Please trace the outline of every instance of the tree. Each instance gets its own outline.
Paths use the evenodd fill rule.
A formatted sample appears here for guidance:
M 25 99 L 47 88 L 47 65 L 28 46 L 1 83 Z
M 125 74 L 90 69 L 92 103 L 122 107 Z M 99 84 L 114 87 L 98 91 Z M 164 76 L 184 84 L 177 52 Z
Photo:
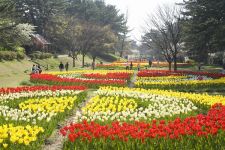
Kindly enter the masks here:
M 16 6 L 16 10 L 20 15 L 21 20 L 26 23 L 29 23 L 35 26 L 36 26 L 37 33 L 43 35 L 44 37 L 48 36 L 46 34 L 46 30 L 48 23 L 49 25 L 49 20 L 51 20 L 51 17 L 56 16 L 60 14 L 64 13 L 64 9 L 65 9 L 68 3 L 64 0 L 31 0 L 33 1 L 25 0 L 12 0 L 15 2 Z
M 170 43 L 168 41 L 160 31 L 156 30 L 150 30 L 149 32 L 145 34 L 142 38 L 142 43 L 146 45 L 150 48 L 154 50 L 163 55 L 165 59 L 168 63 L 169 70 L 173 69 L 172 68 L 173 56 L 172 52 L 170 48 Z
M 110 27 L 108 26 L 103 26 L 105 27 L 100 26 L 96 26 L 95 28 L 95 32 L 96 32 L 94 40 L 92 40 L 90 44 L 93 45 L 90 48 L 89 54 L 90 54 L 93 60 L 93 63 L 95 63 L 96 57 L 100 54 L 106 53 L 108 50 L 112 50 L 114 48 L 116 41 L 116 37 L 114 33 L 112 32 Z
M 168 6 L 164 5 L 163 7 L 159 7 L 156 13 L 149 17 L 149 19 L 147 23 L 147 27 L 146 33 L 151 33 L 153 28 L 154 29 L 157 30 L 160 34 L 159 33 L 160 36 L 159 37 L 163 39 L 165 45 L 166 45 L 166 50 L 163 51 L 169 51 L 169 53 L 170 55 L 171 53 L 174 64 L 174 70 L 177 70 L 177 55 L 180 49 L 181 39 L 181 31 L 180 14 L 177 8 L 176 7 L 172 8 Z M 161 47 L 160 51 L 161 50 L 165 47 Z M 155 40 L 151 41 L 154 42 Z M 159 44 L 154 43 L 157 45 Z M 147 35 L 146 39 L 148 37 Z M 167 59 L 169 58 L 164 58 Z
M 183 40 L 185 44 L 185 46 L 194 59 L 200 62 L 207 62 L 208 53 L 213 53 L 219 51 L 224 51 L 225 47 L 225 20 L 224 15 L 225 17 L 225 11 L 224 7 L 225 5 L 225 1 L 223 0 L 185 0 L 182 5 L 184 7 L 184 11 L 181 13 L 185 16 L 183 18 L 184 34 L 183 32 L 184 37 Z
M 9 1 L 4 0 L 0 2 L 0 45 L 7 48 L 11 49 L 15 46 L 25 45 L 29 43 L 31 39 L 30 36 L 33 32 L 34 33 L 35 28 L 32 25 L 24 23 L 18 23 L 21 21 L 17 18 L 17 15 L 14 9 L 16 5 L 16 3 L 12 1 L 8 0 Z
M 81 38 L 82 38 L 83 34 L 82 32 L 83 30 L 82 24 L 79 21 L 79 20 L 73 17 L 69 17 L 64 21 L 66 21 L 65 25 L 65 29 L 63 35 L 66 48 L 68 49 L 70 53 L 70 57 L 72 57 L 73 61 L 73 67 L 75 67 L 75 61 L 77 58 L 77 56 L 80 52 L 82 46 L 82 42 L 83 42 Z
M 1 0 L 0 3 L 0 45 L 6 47 L 10 47 L 8 43 L 9 39 L 7 38 L 11 37 L 11 35 L 13 28 L 15 28 L 18 23 L 16 18 L 14 9 L 15 7 L 15 3 L 13 1 L 9 0 Z
M 126 41 L 128 37 L 128 32 L 129 34 L 130 30 L 129 31 L 127 26 L 128 20 L 128 10 L 127 12 L 124 23 L 125 24 L 121 35 L 119 37 L 119 42 L 121 43 L 120 56 L 121 58 L 123 55 L 124 48 L 126 47 L 126 45 L 127 41 Z
M 111 29 L 113 33 L 117 36 L 118 40 L 117 46 L 118 45 L 117 49 L 123 51 L 120 49 L 124 49 L 126 42 L 127 34 L 129 31 L 127 25 L 127 20 L 124 14 L 119 14 L 119 10 L 117 10 L 115 6 L 111 5 L 106 5 L 104 1 L 100 0 L 92 1 L 94 0 L 70 0 L 70 5 L 67 9 L 66 12 L 68 15 L 75 16 L 81 20 L 88 22 L 92 22 L 101 26 L 110 26 Z
M 84 60 L 86 55 L 90 52 L 91 48 L 93 50 L 91 51 L 96 51 L 96 45 L 100 45 L 102 44 L 97 42 L 102 42 L 100 38 L 103 38 L 104 33 L 104 29 L 99 29 L 102 27 L 92 22 L 82 22 L 82 33 L 80 37 L 79 38 L 80 52 L 82 56 L 82 67 L 84 67 L 85 60 Z M 100 49 L 98 50 L 101 50 L 101 46 Z M 105 39 L 101 39 L 103 40 Z
M 114 43 L 115 36 L 112 32 L 110 27 L 108 26 L 101 26 L 96 24 L 92 22 L 88 22 L 78 19 L 74 17 L 68 17 L 68 21 L 66 25 L 64 35 L 66 44 L 68 49 L 69 49 L 71 56 L 73 59 L 73 66 L 75 66 L 75 61 L 76 59 L 78 54 L 82 54 L 82 67 L 84 67 L 85 60 L 85 56 L 89 53 L 92 57 L 94 63 L 96 58 L 99 54 L 100 54 L 105 52 L 107 49 L 112 47 Z

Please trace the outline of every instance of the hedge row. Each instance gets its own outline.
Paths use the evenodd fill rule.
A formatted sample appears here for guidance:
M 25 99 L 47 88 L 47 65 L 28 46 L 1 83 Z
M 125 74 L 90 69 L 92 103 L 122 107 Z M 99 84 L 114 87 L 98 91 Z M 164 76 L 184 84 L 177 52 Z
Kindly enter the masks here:
M 17 59 L 17 60 L 21 60 L 25 58 L 25 54 L 21 52 L 7 51 L 0 51 L 0 61 L 4 60 L 9 61 L 11 61 Z
M 32 60 L 35 59 L 45 59 L 53 57 L 54 56 L 50 53 L 46 53 L 38 51 L 35 51 L 37 52 L 33 52 L 32 54 L 29 54 L 29 56 Z

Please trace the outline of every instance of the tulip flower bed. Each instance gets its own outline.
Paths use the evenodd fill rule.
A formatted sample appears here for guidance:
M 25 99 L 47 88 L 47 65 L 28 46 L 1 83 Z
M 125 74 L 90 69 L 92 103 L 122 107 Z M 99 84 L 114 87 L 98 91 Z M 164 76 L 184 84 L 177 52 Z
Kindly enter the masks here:
M 132 71 L 128 71 L 122 72 L 124 71 L 115 72 L 99 71 L 95 73 L 90 74 L 85 71 L 81 72 L 69 73 L 62 74 L 64 73 L 42 74 L 35 74 L 30 76 L 30 80 L 35 83 L 49 84 L 52 85 L 73 85 L 86 86 L 90 88 L 97 88 L 100 86 L 124 86 L 128 84 L 132 75 Z
M 106 125 L 102 125 L 98 123 L 94 122 L 88 122 L 84 120 L 82 123 L 74 123 L 67 126 L 61 129 L 61 134 L 64 136 L 68 136 L 68 141 L 66 141 L 64 145 L 64 149 L 129 149 L 133 150 L 138 149 L 167 149 L 171 150 L 178 149 L 176 150 L 183 149 L 187 150 L 192 149 L 225 149 L 225 141 L 224 137 L 225 133 L 225 106 L 218 104 L 214 104 L 205 116 L 201 114 L 183 119 L 177 118 L 173 120 L 168 122 L 164 120 L 160 120 L 158 121 L 154 120 L 149 123 L 143 122 L 125 123 L 121 123 L 117 121 Z
M 225 74 L 201 72 L 181 71 L 177 71 L 155 70 L 144 70 L 146 71 L 141 71 L 138 73 L 138 77 L 136 83 L 135 81 L 135 86 L 137 87 L 149 89 L 153 88 L 156 89 L 176 90 L 181 91 L 194 91 L 198 90 L 209 91 L 215 90 L 220 91 L 225 91 Z
M 213 96 L 205 94 L 184 93 L 180 92 L 159 90 L 151 90 L 135 88 L 109 87 L 101 87 L 96 93 L 97 95 L 91 98 L 87 105 L 83 107 L 81 112 L 77 111 L 74 122 L 60 130 L 61 134 L 67 138 L 68 138 L 64 145 L 64 149 L 147 149 L 156 149 L 160 147 L 162 149 L 192 149 L 196 148 L 203 149 L 208 148 L 212 149 L 216 147 L 220 149 L 225 147 L 224 143 L 225 117 L 225 96 Z
M 130 80 L 132 73 L 125 73 L 121 72 L 123 73 L 110 73 L 104 74 L 96 73 L 86 74 L 82 74 L 82 77 L 86 78 L 97 79 L 117 79 Z
M 98 64 L 96 65 L 97 69 L 125 69 L 126 67 L 127 62 L 114 62 L 110 64 Z M 146 61 L 132 61 L 133 67 L 135 69 L 137 69 L 138 63 L 142 69 L 143 68 L 149 67 L 149 63 Z M 168 63 L 164 62 L 152 62 L 152 67 L 168 67 Z M 177 63 L 178 67 L 190 67 L 194 65 L 187 63 L 178 63 L 178 65 Z M 128 62 L 129 66 L 131 62 Z
M 44 142 L 45 138 L 51 135 L 51 134 L 56 127 L 59 122 L 65 119 L 66 116 L 71 113 L 72 110 L 85 99 L 86 95 L 85 91 L 86 87 L 78 86 L 35 86 L 33 87 L 28 87 L 8 88 L 0 89 L 0 149 L 13 149 L 35 150 L 40 148 Z
M 165 76 L 169 76 L 173 75 L 174 76 L 191 75 L 201 76 L 205 76 L 213 78 L 218 78 L 225 77 L 225 74 L 216 73 L 202 72 L 186 71 L 185 70 L 177 71 L 161 70 L 141 70 L 143 71 L 139 71 L 137 75 L 139 77 L 154 77 Z
M 191 93 L 190 91 L 203 90 L 225 90 L 225 75 L 205 72 L 178 71 L 152 70 L 147 70 L 139 71 L 135 83 L 136 88 L 130 88 L 126 87 L 131 80 L 134 71 L 116 70 L 77 70 L 79 71 L 59 72 L 55 72 L 31 75 L 30 79 L 33 83 L 44 84 L 43 86 L 31 86 L 12 88 L 0 88 L 0 149 L 8 149 L 12 150 L 16 149 L 31 150 L 41 149 L 46 140 L 59 125 L 59 122 L 65 120 L 67 116 L 74 112 L 72 118 L 72 123 L 60 129 L 60 134 L 65 138 L 63 149 L 67 150 L 74 149 L 135 149 L 188 149 L 225 149 L 225 96 L 219 95 L 215 95 Z M 84 101 L 87 95 L 86 87 L 93 88 L 98 88 L 88 100 Z M 187 94 L 180 91 L 188 91 Z

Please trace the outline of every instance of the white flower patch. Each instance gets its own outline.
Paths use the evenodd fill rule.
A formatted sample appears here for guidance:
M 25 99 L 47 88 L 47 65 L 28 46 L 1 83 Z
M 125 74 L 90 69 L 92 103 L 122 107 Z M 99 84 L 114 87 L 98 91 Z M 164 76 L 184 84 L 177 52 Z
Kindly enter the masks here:
M 189 75 L 185 75 L 187 76 L 173 76 L 157 77 L 138 77 L 136 82 L 144 82 L 142 83 L 147 82 L 159 83 L 164 82 L 178 82 L 192 80 L 212 80 L 212 78 L 205 76 Z
M 13 100 L 23 98 L 42 97 L 46 96 L 49 97 L 59 96 L 72 95 L 76 95 L 80 93 L 82 91 L 66 90 L 57 90 L 55 91 L 47 90 L 45 91 L 34 91 L 24 92 L 14 93 L 4 94 L 0 94 L 0 104 L 7 103 Z
M 193 111 L 197 109 L 197 107 L 190 101 L 186 99 L 180 99 L 172 97 L 167 97 L 150 93 L 144 93 L 136 91 L 125 91 L 121 90 L 113 91 L 102 90 L 98 90 L 96 93 L 99 95 L 106 96 L 118 96 L 132 98 L 136 98 L 142 102 L 147 102 L 148 106 L 144 108 L 145 107 L 140 107 L 134 110 L 130 110 L 119 112 L 114 112 L 110 111 L 104 112 L 97 112 L 85 111 L 77 112 L 75 118 L 74 117 L 74 122 L 81 122 L 82 120 L 93 121 L 99 121 L 103 122 L 108 121 L 132 121 L 151 120 L 166 117 L 170 117 L 175 115 L 186 114 Z
M 7 106 L 0 106 L 0 116 L 4 117 L 6 119 L 4 120 L 20 121 L 31 122 L 32 124 L 36 124 L 37 120 L 38 121 L 46 120 L 48 123 L 51 119 L 51 118 L 57 115 L 57 113 L 51 112 L 52 113 L 38 112 L 33 112 L 29 110 L 23 110 L 11 108 Z

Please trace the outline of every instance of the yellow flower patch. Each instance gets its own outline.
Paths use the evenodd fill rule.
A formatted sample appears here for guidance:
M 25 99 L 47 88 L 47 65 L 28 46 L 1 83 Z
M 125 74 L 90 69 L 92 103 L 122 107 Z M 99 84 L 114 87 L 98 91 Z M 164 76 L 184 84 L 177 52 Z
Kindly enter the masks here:
M 111 91 L 122 91 L 129 92 L 133 94 L 136 92 L 138 93 L 149 94 L 153 94 L 165 96 L 169 97 L 173 97 L 183 99 L 188 99 L 193 101 L 198 102 L 202 104 L 205 104 L 210 106 L 216 104 L 216 103 L 220 103 L 224 105 L 225 105 L 225 97 L 221 95 L 209 95 L 205 93 L 203 94 L 187 93 L 181 92 L 169 91 L 165 90 L 151 89 L 143 89 L 137 88 L 133 89 L 129 88 L 109 87 L 101 87 L 100 90 L 106 90 L 110 92 Z
M 41 112 L 48 112 L 46 113 L 55 112 L 53 113 L 63 112 L 67 109 L 70 110 L 72 109 L 77 98 L 77 96 L 74 96 L 70 97 L 59 97 L 41 98 L 42 99 L 36 98 L 30 99 L 26 101 L 19 104 L 19 108 L 23 110 L 30 110 L 34 112 L 40 111 Z
M 21 144 L 28 145 L 32 142 L 36 141 L 37 139 L 37 135 L 44 132 L 44 129 L 42 127 L 34 126 L 26 125 L 28 126 L 15 126 L 12 124 L 8 124 L 0 126 L 0 150 L 1 148 L 1 147 L 6 148 L 8 147 L 9 142 L 13 144 Z
M 158 83 L 157 81 L 157 83 L 153 82 L 145 82 L 139 81 L 135 82 L 135 85 L 139 87 L 139 86 L 143 86 L 148 85 L 146 86 L 153 85 L 158 85 L 159 87 L 162 86 L 168 86 L 179 85 L 194 86 L 199 84 L 204 85 L 211 85 L 224 84 L 225 86 L 225 78 L 219 78 L 221 79 L 209 80 L 193 80 L 187 81 L 189 80 L 185 81 L 186 80 L 182 81 L 173 82 L 167 81 L 163 81 Z
M 94 112 L 105 112 L 109 111 L 114 112 L 120 112 L 129 110 L 133 110 L 137 108 L 137 104 L 134 99 L 128 98 L 119 98 L 118 96 L 110 97 L 102 97 L 98 95 L 98 96 L 93 97 L 90 101 L 86 106 L 82 108 L 82 111 L 87 112 L 87 111 Z

